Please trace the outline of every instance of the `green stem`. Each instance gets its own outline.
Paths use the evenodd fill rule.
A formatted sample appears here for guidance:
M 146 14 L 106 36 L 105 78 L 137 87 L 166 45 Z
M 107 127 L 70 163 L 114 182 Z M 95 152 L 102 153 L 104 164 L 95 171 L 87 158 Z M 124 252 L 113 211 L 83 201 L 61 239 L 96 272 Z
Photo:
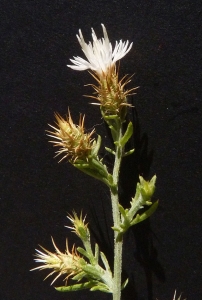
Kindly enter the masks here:
M 117 145 L 116 148 L 115 159 L 113 173 L 113 181 L 115 188 L 111 190 L 111 194 L 112 208 L 114 227 L 119 227 L 120 223 L 120 214 L 118 205 L 119 203 L 118 186 L 119 178 L 119 174 L 123 150 L 121 146 Z M 114 269 L 113 290 L 113 300 L 120 300 L 121 298 L 121 282 L 122 262 L 122 248 L 123 242 L 122 238 L 118 240 L 117 241 L 118 232 L 114 230 Z M 121 123 L 119 127 L 118 138 L 119 142 L 122 136 L 122 128 Z

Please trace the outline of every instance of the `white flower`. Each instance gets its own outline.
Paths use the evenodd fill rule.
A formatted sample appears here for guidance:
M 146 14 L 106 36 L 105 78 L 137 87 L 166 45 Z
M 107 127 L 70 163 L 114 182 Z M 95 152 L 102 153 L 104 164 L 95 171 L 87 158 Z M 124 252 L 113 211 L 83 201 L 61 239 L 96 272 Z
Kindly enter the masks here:
M 104 73 L 106 74 L 110 68 L 114 66 L 116 62 L 126 55 L 132 47 L 133 43 L 129 44 L 129 41 L 124 42 L 123 43 L 121 39 L 118 43 L 116 40 L 115 46 L 113 51 L 112 46 L 109 40 L 105 26 L 101 24 L 103 31 L 104 38 L 98 39 L 92 27 L 92 36 L 93 42 L 86 43 L 83 37 L 81 30 L 79 30 L 79 35 L 77 35 L 77 38 L 85 55 L 87 60 L 77 56 L 69 60 L 75 65 L 66 65 L 74 70 L 78 70 L 80 71 L 89 69 L 97 73 L 97 75 L 101 75 Z

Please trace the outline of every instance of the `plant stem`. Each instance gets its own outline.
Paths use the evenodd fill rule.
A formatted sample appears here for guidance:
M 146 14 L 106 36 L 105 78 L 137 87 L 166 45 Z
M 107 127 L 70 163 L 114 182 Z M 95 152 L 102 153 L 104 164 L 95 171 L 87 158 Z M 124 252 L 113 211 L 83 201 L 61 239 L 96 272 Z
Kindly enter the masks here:
M 120 214 L 118 205 L 119 203 L 118 186 L 119 178 L 119 174 L 122 156 L 122 152 L 123 150 L 121 146 L 117 145 L 116 148 L 115 159 L 113 173 L 113 182 L 115 186 L 115 189 L 111 190 L 111 194 L 112 208 L 114 227 L 119 227 L 120 223 Z M 114 230 L 114 270 L 113 291 L 113 300 L 120 300 L 121 298 L 121 282 L 122 262 L 122 250 L 123 242 L 122 238 L 118 240 L 117 241 L 118 232 Z M 122 127 L 120 123 L 118 135 L 119 142 L 122 136 Z

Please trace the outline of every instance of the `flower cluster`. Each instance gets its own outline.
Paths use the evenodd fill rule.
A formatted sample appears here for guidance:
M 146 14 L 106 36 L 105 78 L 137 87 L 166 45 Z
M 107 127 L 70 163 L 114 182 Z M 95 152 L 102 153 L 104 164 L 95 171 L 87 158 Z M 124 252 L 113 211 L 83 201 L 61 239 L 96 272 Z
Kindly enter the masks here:
M 56 131 L 48 131 L 50 137 L 54 138 L 56 140 L 50 141 L 56 146 L 61 148 L 56 152 L 57 154 L 56 156 L 61 154 L 63 157 L 59 160 L 61 161 L 66 158 L 73 163 L 78 159 L 83 160 L 87 160 L 89 155 L 90 155 L 91 151 L 96 145 L 96 141 L 91 138 L 95 130 L 93 130 L 89 133 L 85 133 L 84 126 L 84 120 L 85 116 L 80 116 L 79 125 L 74 124 L 69 111 L 67 118 L 66 119 L 62 118 L 59 114 L 55 114 L 56 122 L 57 127 L 50 125 L 48 125 Z

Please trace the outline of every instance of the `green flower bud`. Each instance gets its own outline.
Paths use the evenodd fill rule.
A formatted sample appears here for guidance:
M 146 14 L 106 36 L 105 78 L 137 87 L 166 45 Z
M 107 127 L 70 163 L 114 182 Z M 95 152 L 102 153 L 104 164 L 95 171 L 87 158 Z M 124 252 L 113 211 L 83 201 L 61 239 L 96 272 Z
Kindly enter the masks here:
M 72 227 L 66 226 L 68 228 L 72 229 L 72 230 L 80 239 L 84 241 L 88 241 L 90 236 L 90 233 L 88 229 L 88 224 L 85 224 L 86 215 L 83 219 L 82 213 L 81 212 L 80 219 L 77 215 L 75 211 L 73 211 L 73 215 L 69 215 L 67 218 L 71 221 L 73 225 Z
M 152 196 L 154 193 L 155 189 L 156 175 L 154 175 L 150 181 L 146 181 L 142 176 L 139 176 L 140 183 L 138 184 L 138 188 L 140 192 L 142 194 L 142 198 L 146 201 L 145 202 L 150 200 Z

